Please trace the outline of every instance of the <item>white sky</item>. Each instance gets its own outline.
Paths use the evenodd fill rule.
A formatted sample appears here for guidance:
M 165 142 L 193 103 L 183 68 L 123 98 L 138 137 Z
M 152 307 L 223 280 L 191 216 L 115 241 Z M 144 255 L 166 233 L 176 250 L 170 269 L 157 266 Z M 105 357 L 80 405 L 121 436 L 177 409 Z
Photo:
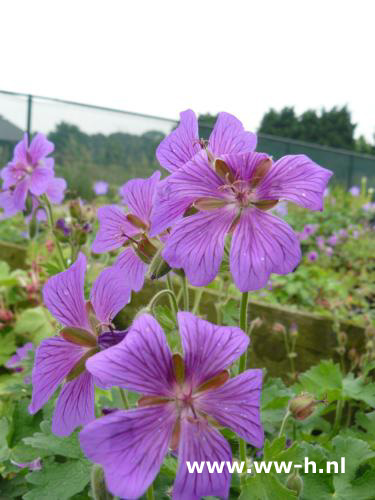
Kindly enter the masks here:
M 264 113 L 271 107 L 295 106 L 298 113 L 306 109 L 348 105 L 358 126 L 357 135 L 364 133 L 370 141 L 375 130 L 375 103 L 374 30 L 375 2 L 371 0 L 257 1 L 165 0 L 117 0 L 7 1 L 0 3 L 0 89 L 49 96 L 177 119 L 179 111 L 189 107 L 198 112 L 228 111 L 239 117 L 248 129 L 255 129 Z

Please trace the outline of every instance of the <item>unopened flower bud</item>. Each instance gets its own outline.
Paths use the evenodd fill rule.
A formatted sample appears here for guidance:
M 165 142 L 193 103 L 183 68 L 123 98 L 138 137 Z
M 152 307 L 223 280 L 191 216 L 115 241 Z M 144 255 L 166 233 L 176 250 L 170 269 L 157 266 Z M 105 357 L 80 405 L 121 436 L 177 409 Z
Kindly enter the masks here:
M 30 239 L 32 239 L 36 236 L 37 230 L 37 223 L 36 214 L 35 211 L 31 218 L 29 226 L 29 233 Z
M 69 211 L 71 216 L 76 219 L 80 219 L 82 215 L 82 211 L 80 202 L 77 198 L 77 200 L 72 200 L 69 204 Z
M 298 328 L 297 324 L 293 322 L 290 327 L 289 331 L 289 335 L 292 337 L 297 337 L 298 335 Z
M 345 347 L 344 346 L 340 346 L 336 348 L 336 352 L 341 356 L 344 356 L 346 351 Z
M 368 351 L 372 351 L 374 348 L 374 342 L 372 340 L 368 340 L 366 343 L 366 348 Z
M 253 330 L 262 326 L 263 322 L 261 318 L 259 317 L 258 317 L 251 321 L 250 326 L 251 330 Z
M 149 272 L 151 280 L 159 279 L 160 278 L 167 274 L 171 269 L 171 268 L 161 255 L 161 250 L 159 250 L 157 254 L 154 257 L 151 263 Z
M 0 321 L 7 323 L 11 322 L 13 319 L 13 312 L 7 309 L 0 309 Z
M 348 353 L 348 358 L 352 361 L 357 361 L 358 357 L 358 355 L 356 350 L 354 347 L 350 349 Z
M 287 488 L 292 491 L 296 493 L 297 497 L 297 498 L 301 495 L 303 488 L 303 481 L 298 472 L 299 471 L 293 471 L 293 473 L 292 474 L 288 476 L 286 483 Z
M 51 240 L 47 240 L 45 244 L 46 248 L 49 253 L 52 253 L 54 249 L 55 245 L 53 241 Z
M 304 420 L 313 414 L 317 402 L 314 397 L 310 394 L 306 393 L 301 393 L 293 398 L 290 402 L 289 406 L 289 410 L 291 414 L 295 419 L 300 420 Z
M 338 342 L 340 346 L 345 346 L 347 344 L 348 338 L 347 334 L 345 332 L 341 331 L 338 334 Z
M 286 333 L 286 329 L 285 326 L 280 323 L 274 323 L 273 328 L 272 328 L 275 333 L 280 333 L 284 334 Z
M 375 328 L 372 326 L 367 326 L 365 330 L 365 336 L 370 339 L 371 338 L 375 338 Z

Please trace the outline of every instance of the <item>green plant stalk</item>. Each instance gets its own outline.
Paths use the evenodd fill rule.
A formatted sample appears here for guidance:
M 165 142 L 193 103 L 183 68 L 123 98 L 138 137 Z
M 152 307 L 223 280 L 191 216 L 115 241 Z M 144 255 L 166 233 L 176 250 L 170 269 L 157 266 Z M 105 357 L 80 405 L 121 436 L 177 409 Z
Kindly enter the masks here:
M 48 218 L 50 226 L 55 242 L 58 252 L 60 260 L 64 270 L 67 269 L 66 262 L 61 248 L 60 243 L 57 238 L 55 232 L 55 225 L 53 213 L 52 208 L 47 196 L 44 197 L 45 206 L 47 209 Z
M 153 485 L 154 484 L 151 484 L 146 493 L 146 499 L 149 500 L 155 500 Z
M 342 417 L 344 405 L 344 401 L 338 399 L 336 409 L 335 419 L 332 431 L 332 436 L 335 436 L 338 432 L 340 428 Z
M 153 309 L 159 299 L 164 295 L 168 295 L 170 300 L 171 308 L 172 312 L 176 315 L 178 310 L 178 306 L 177 301 L 175 295 L 172 290 L 168 289 L 164 289 L 156 293 L 154 297 L 151 300 L 148 306 L 151 310 L 153 314 L 154 313 Z
M 166 277 L 167 284 L 168 288 L 172 295 L 169 295 L 169 297 L 170 307 L 173 312 L 175 316 L 177 316 L 178 310 L 178 300 L 175 293 L 171 277 L 170 278 L 169 272 Z
M 247 316 L 248 298 L 248 292 L 243 292 L 242 294 L 240 306 L 240 320 L 239 325 L 241 329 L 245 332 L 247 332 L 247 326 L 248 320 Z M 245 441 L 241 438 L 239 438 L 239 447 L 240 459 L 242 463 L 247 463 L 246 449 L 246 445 Z M 239 369 L 239 374 L 243 373 L 246 368 L 247 354 L 247 350 L 240 356 Z M 240 479 L 243 486 L 245 479 L 244 475 Z
M 286 424 L 288 419 L 291 414 L 289 410 L 288 409 L 284 417 L 280 428 L 278 437 L 281 437 L 284 433 Z
M 195 291 L 194 303 L 193 305 L 192 312 L 193 314 L 197 314 L 199 313 L 199 309 L 200 303 L 203 293 L 203 288 L 200 288 Z
M 122 402 L 125 409 L 129 409 L 130 407 L 126 392 L 125 391 L 124 389 L 120 388 L 119 387 L 119 391 Z
M 188 282 L 186 277 L 185 275 L 182 279 L 183 298 L 184 309 L 185 311 L 189 311 L 189 297 Z

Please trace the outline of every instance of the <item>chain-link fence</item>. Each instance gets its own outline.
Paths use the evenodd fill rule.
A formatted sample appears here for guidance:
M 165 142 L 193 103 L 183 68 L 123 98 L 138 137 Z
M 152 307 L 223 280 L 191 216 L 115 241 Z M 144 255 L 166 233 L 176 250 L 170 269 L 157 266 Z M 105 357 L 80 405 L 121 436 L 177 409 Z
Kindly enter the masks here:
M 173 120 L 47 98 L 4 92 L 0 92 L 0 167 L 9 160 L 14 145 L 26 130 L 30 134 L 41 132 L 47 134 L 56 146 L 55 156 L 57 173 L 65 177 L 71 190 L 88 199 L 93 195 L 92 188 L 93 181 L 104 179 L 115 186 L 121 184 L 131 177 L 142 177 L 150 175 L 159 166 L 155 157 L 155 150 L 160 141 L 177 125 L 177 121 Z M 321 165 L 334 171 L 335 175 L 332 181 L 348 188 L 354 185 L 359 185 L 362 177 L 368 177 L 368 185 L 375 187 L 375 156 L 362 155 L 347 151 L 267 135 L 259 134 L 257 149 L 268 153 L 276 159 L 284 155 L 304 153 Z M 209 136 L 210 126 L 203 126 L 202 135 Z

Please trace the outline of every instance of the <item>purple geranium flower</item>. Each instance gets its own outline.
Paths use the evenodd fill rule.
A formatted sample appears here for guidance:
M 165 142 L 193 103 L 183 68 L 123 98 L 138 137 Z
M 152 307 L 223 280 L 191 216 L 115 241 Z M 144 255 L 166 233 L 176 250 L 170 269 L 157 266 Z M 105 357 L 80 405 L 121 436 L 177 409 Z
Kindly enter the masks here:
M 42 463 L 40 458 L 37 458 L 31 462 L 19 463 L 13 460 L 10 462 L 20 468 L 27 468 L 32 471 L 42 470 Z
M 327 242 L 328 240 L 329 245 L 334 246 L 336 246 L 338 242 L 338 236 L 336 234 L 332 234 L 328 239 Z
M 54 151 L 54 145 L 42 134 L 37 134 L 33 139 L 29 146 L 27 134 L 25 134 L 23 139 L 16 145 L 14 152 L 13 159 L 2 169 L 1 174 L 4 190 L 12 189 L 14 196 L 13 200 L 15 208 L 19 210 L 24 210 L 27 195 L 29 191 L 36 196 L 44 194 L 54 176 L 54 159 L 47 156 Z
M 311 262 L 315 262 L 318 258 L 318 253 L 315 251 L 310 251 L 307 255 L 308 260 Z
M 173 491 L 173 499 L 199 500 L 203 496 L 219 496 L 227 499 L 230 483 L 230 475 L 227 471 L 210 474 L 205 470 L 200 474 L 189 474 L 185 461 L 231 461 L 231 448 L 217 429 L 217 424 L 230 428 L 249 443 L 258 448 L 263 446 L 263 433 L 259 410 L 262 379 L 262 370 L 248 370 L 230 380 L 228 368 L 247 348 L 249 339 L 243 331 L 235 327 L 223 327 L 212 324 L 186 312 L 179 312 L 178 320 L 184 356 L 170 352 L 164 333 L 156 320 L 148 314 L 141 315 L 134 322 L 125 340 L 116 346 L 96 355 L 88 360 L 86 369 L 109 385 L 115 385 L 144 394 L 138 401 L 138 408 L 125 411 L 117 411 L 92 422 L 81 431 L 80 438 L 82 449 L 91 460 L 103 466 L 108 486 L 113 494 L 129 499 L 139 498 L 154 480 L 169 449 L 177 453 L 179 464 Z
M 155 172 L 152 176 L 146 179 L 134 179 L 127 182 L 122 188 L 121 193 L 130 211 L 125 214 L 122 207 L 114 205 L 101 206 L 98 211 L 99 230 L 92 245 L 92 251 L 96 253 L 102 253 L 126 246 L 117 259 L 115 265 L 127 277 L 127 282 L 132 289 L 138 291 L 142 288 L 149 261 L 158 249 L 158 240 L 151 241 L 148 236 L 150 225 L 150 217 L 157 184 L 160 178 L 160 172 Z
M 14 371 L 19 372 L 23 371 L 24 367 L 23 369 L 22 363 L 28 356 L 29 352 L 33 350 L 34 347 L 32 343 L 30 342 L 29 342 L 20 347 L 17 349 L 15 354 L 11 356 L 5 364 L 5 367 Z
M 318 236 L 316 239 L 316 243 L 319 249 L 322 250 L 324 248 L 325 244 L 325 240 L 323 236 Z
M 106 195 L 108 191 L 108 183 L 104 181 L 96 181 L 94 184 L 94 191 L 96 195 Z
M 349 190 L 349 191 L 352 196 L 357 197 L 360 195 L 360 188 L 357 186 L 352 186 Z
M 30 412 L 35 413 L 48 401 L 60 384 L 64 383 L 58 398 L 52 421 L 52 430 L 55 434 L 63 436 L 70 434 L 77 426 L 86 424 L 94 419 L 94 384 L 104 386 L 98 379 L 85 370 L 85 360 L 101 349 L 100 337 L 111 329 L 111 322 L 114 317 L 130 299 L 130 290 L 124 285 L 124 281 L 113 268 L 106 268 L 93 283 L 89 302 L 84 301 L 84 281 L 86 266 L 86 257 L 80 252 L 78 259 L 69 269 L 50 278 L 44 287 L 43 292 L 44 303 L 52 314 L 63 326 L 58 335 L 43 341 L 36 351 L 35 362 L 32 374 L 33 391 Z M 121 341 L 124 335 L 119 335 Z
M 208 141 L 199 139 L 198 132 L 198 122 L 195 114 L 191 109 L 180 113 L 180 123 L 178 127 L 158 145 L 156 156 L 160 164 L 170 172 L 175 172 L 193 158 L 193 156 L 203 149 L 207 149 L 212 159 L 223 154 L 248 152 L 255 150 L 257 139 L 255 134 L 250 132 L 246 132 L 241 122 L 231 114 L 223 112 L 219 114 L 214 128 Z
M 237 286 L 241 291 L 259 289 L 265 286 L 271 273 L 285 274 L 290 272 L 297 266 L 301 256 L 298 238 L 291 228 L 282 220 L 268 213 L 282 198 L 313 210 L 322 210 L 324 189 L 332 173 L 316 164 L 304 155 L 283 157 L 275 163 L 265 153 L 250 153 L 223 155 L 212 163 L 206 152 L 202 151 L 184 166 L 161 182 L 156 198 L 153 211 L 151 236 L 173 226 L 162 255 L 172 268 L 183 268 L 192 284 L 196 286 L 206 285 L 217 276 L 223 255 L 226 235 L 232 234 L 230 261 L 231 271 Z M 188 209 L 195 209 L 196 213 L 186 217 Z

